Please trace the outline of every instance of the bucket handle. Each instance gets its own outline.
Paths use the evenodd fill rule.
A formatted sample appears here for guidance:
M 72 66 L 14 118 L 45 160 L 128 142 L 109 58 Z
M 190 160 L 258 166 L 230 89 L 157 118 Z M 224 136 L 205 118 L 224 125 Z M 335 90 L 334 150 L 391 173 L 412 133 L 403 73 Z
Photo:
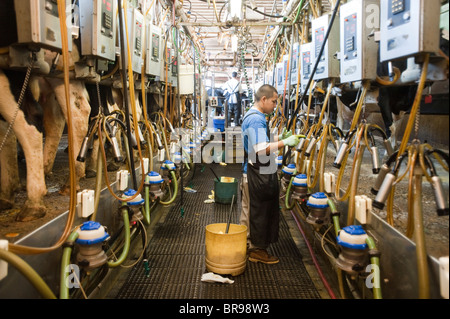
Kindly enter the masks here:
M 235 195 L 233 194 L 231 203 L 230 210 L 227 223 L 226 228 L 226 229 L 225 233 L 228 234 L 229 230 L 229 228 L 231 220 L 232 212 L 234 201 Z

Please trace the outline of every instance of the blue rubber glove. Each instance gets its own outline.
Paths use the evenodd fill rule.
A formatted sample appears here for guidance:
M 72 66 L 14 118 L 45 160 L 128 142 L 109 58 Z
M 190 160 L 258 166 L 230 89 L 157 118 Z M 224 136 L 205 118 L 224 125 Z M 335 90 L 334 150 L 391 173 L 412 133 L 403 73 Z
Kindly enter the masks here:
M 292 135 L 285 139 L 283 139 L 284 146 L 285 145 L 292 147 L 296 146 L 299 143 L 300 139 L 297 135 Z

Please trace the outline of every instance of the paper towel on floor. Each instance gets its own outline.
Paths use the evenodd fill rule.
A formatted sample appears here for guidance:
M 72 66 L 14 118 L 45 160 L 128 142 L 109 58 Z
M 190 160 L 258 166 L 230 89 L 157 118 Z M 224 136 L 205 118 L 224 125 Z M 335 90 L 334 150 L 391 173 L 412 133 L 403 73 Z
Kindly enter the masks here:
M 201 281 L 206 282 L 216 283 L 214 282 L 222 283 L 226 283 L 230 284 L 234 283 L 234 281 L 216 274 L 210 272 L 202 275 Z

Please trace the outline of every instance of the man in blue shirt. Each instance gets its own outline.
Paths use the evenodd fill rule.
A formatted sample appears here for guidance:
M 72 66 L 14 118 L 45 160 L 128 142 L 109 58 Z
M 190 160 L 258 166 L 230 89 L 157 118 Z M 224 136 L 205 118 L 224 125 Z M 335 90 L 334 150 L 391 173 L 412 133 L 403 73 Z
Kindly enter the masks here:
M 277 104 L 278 95 L 276 89 L 270 85 L 262 85 L 255 94 L 255 105 L 246 113 L 242 125 L 244 152 L 243 176 L 241 185 L 242 197 L 242 209 L 240 223 L 247 226 L 249 260 L 253 262 L 260 262 L 268 264 L 274 264 L 279 262 L 278 258 L 269 254 L 266 250 L 270 244 L 277 241 L 279 229 L 279 190 L 275 152 L 286 145 L 295 147 L 299 142 L 299 137 L 284 131 L 280 136 L 276 136 L 271 139 L 269 137 L 265 115 L 273 112 Z

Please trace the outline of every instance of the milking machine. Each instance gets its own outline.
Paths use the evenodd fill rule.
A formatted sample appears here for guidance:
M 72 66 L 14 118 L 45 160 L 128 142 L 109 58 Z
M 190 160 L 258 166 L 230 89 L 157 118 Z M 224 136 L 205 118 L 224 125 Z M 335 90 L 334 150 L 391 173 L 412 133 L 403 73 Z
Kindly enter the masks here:
M 77 78 L 96 82 L 98 102 L 100 106 L 100 113 L 90 121 L 87 133 L 78 152 L 77 161 L 87 162 L 96 142 L 98 142 L 97 175 L 94 205 L 89 204 L 89 211 L 85 208 L 83 218 L 90 219 L 72 231 L 76 201 L 71 199 L 70 217 L 61 239 L 54 247 L 37 249 L 10 245 L 9 254 L 27 252 L 35 254 L 44 253 L 64 244 L 60 298 L 68 298 L 74 296 L 83 297 L 66 286 L 67 266 L 79 266 L 81 273 L 75 284 L 83 285 L 88 280 L 99 283 L 105 276 L 105 268 L 115 268 L 123 264 L 128 259 L 134 237 L 138 234 L 146 237 L 143 223 L 147 226 L 151 223 L 151 216 L 158 205 L 170 205 L 177 198 L 179 180 L 183 171 L 186 178 L 192 168 L 192 160 L 181 146 L 179 137 L 182 133 L 174 130 L 175 120 L 173 110 L 170 121 L 164 112 L 152 114 L 153 121 L 149 124 L 144 97 L 144 119 L 138 123 L 136 115 L 134 73 L 140 73 L 140 69 L 131 70 L 136 56 L 146 58 L 142 51 L 148 51 L 144 38 L 145 23 L 141 16 L 147 18 L 148 25 L 154 26 L 154 20 L 150 15 L 151 4 L 144 15 L 126 1 L 81 1 L 75 9 L 81 20 L 81 42 L 83 59 L 75 70 Z M 37 1 L 37 6 L 28 6 L 29 15 L 35 16 L 33 9 L 39 11 L 37 18 L 51 27 L 56 36 L 57 44 L 51 46 L 38 38 L 25 38 L 25 31 L 21 33 L 20 48 L 28 47 L 53 49 L 62 53 L 66 74 L 68 66 L 67 47 L 71 51 L 72 41 L 67 41 L 66 30 L 70 37 L 73 30 L 61 27 L 62 32 L 59 32 L 59 18 L 65 10 L 64 1 L 52 2 L 53 11 L 49 13 L 49 7 L 40 7 L 47 1 Z M 110 194 L 117 200 L 119 216 L 121 226 L 119 230 L 109 229 L 99 223 L 97 211 L 100 201 L 100 188 L 103 176 Z M 99 80 L 111 83 L 112 78 L 116 86 L 125 89 L 125 111 L 115 111 L 108 115 L 103 112 L 108 107 L 101 104 L 99 89 Z M 109 73 L 107 61 L 116 61 L 115 43 L 117 18 L 120 31 L 125 31 L 132 25 L 130 32 L 121 32 L 119 39 L 122 50 L 122 76 L 126 84 L 120 84 L 116 73 L 119 62 Z M 114 190 L 111 186 L 107 169 L 107 153 L 105 147 L 111 150 L 114 161 L 118 164 L 127 163 L 129 170 L 117 172 L 118 181 Z M 148 60 L 153 62 L 162 56 L 158 50 L 164 39 L 152 35 L 156 28 L 150 28 L 151 42 L 148 40 L 150 56 Z M 134 163 L 133 150 L 138 152 L 142 174 L 141 182 L 137 181 L 134 171 Z M 54 297 L 39 278 L 38 289 L 45 297 Z M 145 162 L 141 154 L 141 145 L 148 147 L 149 157 Z M 153 170 L 154 153 L 160 166 L 160 174 Z M 88 205 L 82 202 L 85 197 L 92 201 L 92 196 L 79 196 L 80 200 L 79 205 Z M 172 50 L 170 58 L 172 62 L 178 54 L 178 50 Z M 169 151 L 169 133 L 172 140 L 172 151 Z M 136 21 L 141 22 L 141 29 L 136 30 Z M 171 99 L 171 109 L 175 108 L 175 99 Z M 95 288 L 89 284 L 88 295 Z M 171 70 L 171 76 L 177 76 L 176 70 Z M 171 85 L 176 88 L 176 83 L 171 77 Z M 145 239 L 143 252 L 146 248 L 147 242 Z M 143 76 L 142 84 L 148 81 Z M 143 85 L 144 96 L 146 95 L 145 85 Z M 69 151 L 71 148 L 71 141 L 69 137 Z M 83 71 L 82 65 L 89 67 Z M 123 11 L 135 14 L 122 14 Z M 130 177 L 132 185 L 128 186 Z M 71 129 L 69 120 L 69 134 Z M 177 163 L 171 162 L 173 158 Z M 74 184 L 71 189 L 75 191 Z
M 429 145 L 421 148 L 416 145 L 416 151 L 410 148 L 394 151 L 386 133 L 377 125 L 364 122 L 358 124 L 361 113 L 364 117 L 363 105 L 372 80 L 380 84 L 374 67 L 368 64 L 368 55 L 373 55 L 375 42 L 367 27 L 360 25 L 367 13 L 363 9 L 369 5 L 377 5 L 376 1 L 357 1 L 341 6 L 341 62 L 340 83 L 355 81 L 355 77 L 363 82 L 353 120 L 347 132 L 338 131 L 330 124 L 322 125 L 321 120 L 328 101 L 328 91 L 326 96 L 318 122 L 310 127 L 306 122 L 305 138 L 296 148 L 296 167 L 301 174 L 288 179 L 282 178 L 282 186 L 289 180 L 289 185 L 281 189 L 286 190 L 285 207 L 296 211 L 311 227 L 318 237 L 327 238 L 332 242 L 323 245 L 326 253 L 336 267 L 348 275 L 347 280 L 374 278 L 372 292 L 374 298 L 381 298 L 379 260 L 380 254 L 373 239 L 367 234 L 365 218 L 363 225 L 353 225 L 363 219 L 355 218 L 355 200 L 359 175 L 364 151 L 367 147 L 372 159 L 372 173 L 378 176 L 371 192 L 376 196 L 371 204 L 378 209 L 383 209 L 393 187 L 405 177 L 408 169 L 414 177 L 413 169 L 409 167 L 415 155 L 417 164 L 421 169 L 434 190 L 438 214 L 448 214 L 448 201 L 442 190 L 443 188 L 429 155 L 433 153 L 437 161 L 443 164 L 442 158 L 449 158 L 446 154 L 440 151 L 434 153 Z M 320 47 L 328 27 L 316 24 L 313 28 L 313 48 L 315 45 L 316 61 L 315 66 L 307 84 L 303 84 L 305 89 L 310 87 L 313 78 L 318 81 L 333 78 L 333 64 L 326 64 L 329 59 L 325 49 Z M 320 183 L 319 193 L 310 193 L 316 188 L 317 175 L 323 176 L 325 172 L 321 167 L 324 154 L 329 140 L 336 147 L 336 155 L 333 165 L 339 172 L 335 185 L 334 199 L 328 198 L 324 192 L 324 184 Z M 347 226 L 340 229 L 340 215 L 335 208 L 334 200 L 348 203 Z M 350 152 L 354 153 L 350 179 L 347 188 L 342 191 L 341 185 Z M 379 148 L 375 133 L 380 136 L 387 155 L 387 161 L 381 165 Z M 326 229 L 331 222 L 334 224 L 336 237 L 330 239 Z M 408 160 L 406 171 L 397 178 L 401 165 Z M 411 198 L 409 208 L 418 207 Z M 295 122 L 291 117 L 287 129 Z M 332 202 L 332 213 L 326 212 Z M 420 278 L 422 288 L 427 281 Z M 321 59 L 321 51 L 325 51 L 325 58 Z M 300 105 L 305 99 L 307 94 L 303 94 Z M 427 273 L 428 269 L 422 269 L 420 273 Z M 305 47 L 304 57 L 306 62 L 307 52 Z M 337 273 L 341 284 L 343 277 Z M 330 81 L 329 92 L 334 82 Z M 331 74 L 322 76 L 323 71 Z M 313 76 L 319 68 L 319 75 Z M 367 271 L 369 264 L 373 269 Z M 316 163 L 314 171 L 312 162 Z M 415 178 L 410 177 L 411 184 Z M 395 163 L 394 169 L 389 168 Z M 424 264 L 418 259 L 418 264 Z M 353 283 L 347 283 L 354 288 Z M 327 21 L 333 20 L 329 16 Z M 339 41 L 339 34 L 335 40 Z

